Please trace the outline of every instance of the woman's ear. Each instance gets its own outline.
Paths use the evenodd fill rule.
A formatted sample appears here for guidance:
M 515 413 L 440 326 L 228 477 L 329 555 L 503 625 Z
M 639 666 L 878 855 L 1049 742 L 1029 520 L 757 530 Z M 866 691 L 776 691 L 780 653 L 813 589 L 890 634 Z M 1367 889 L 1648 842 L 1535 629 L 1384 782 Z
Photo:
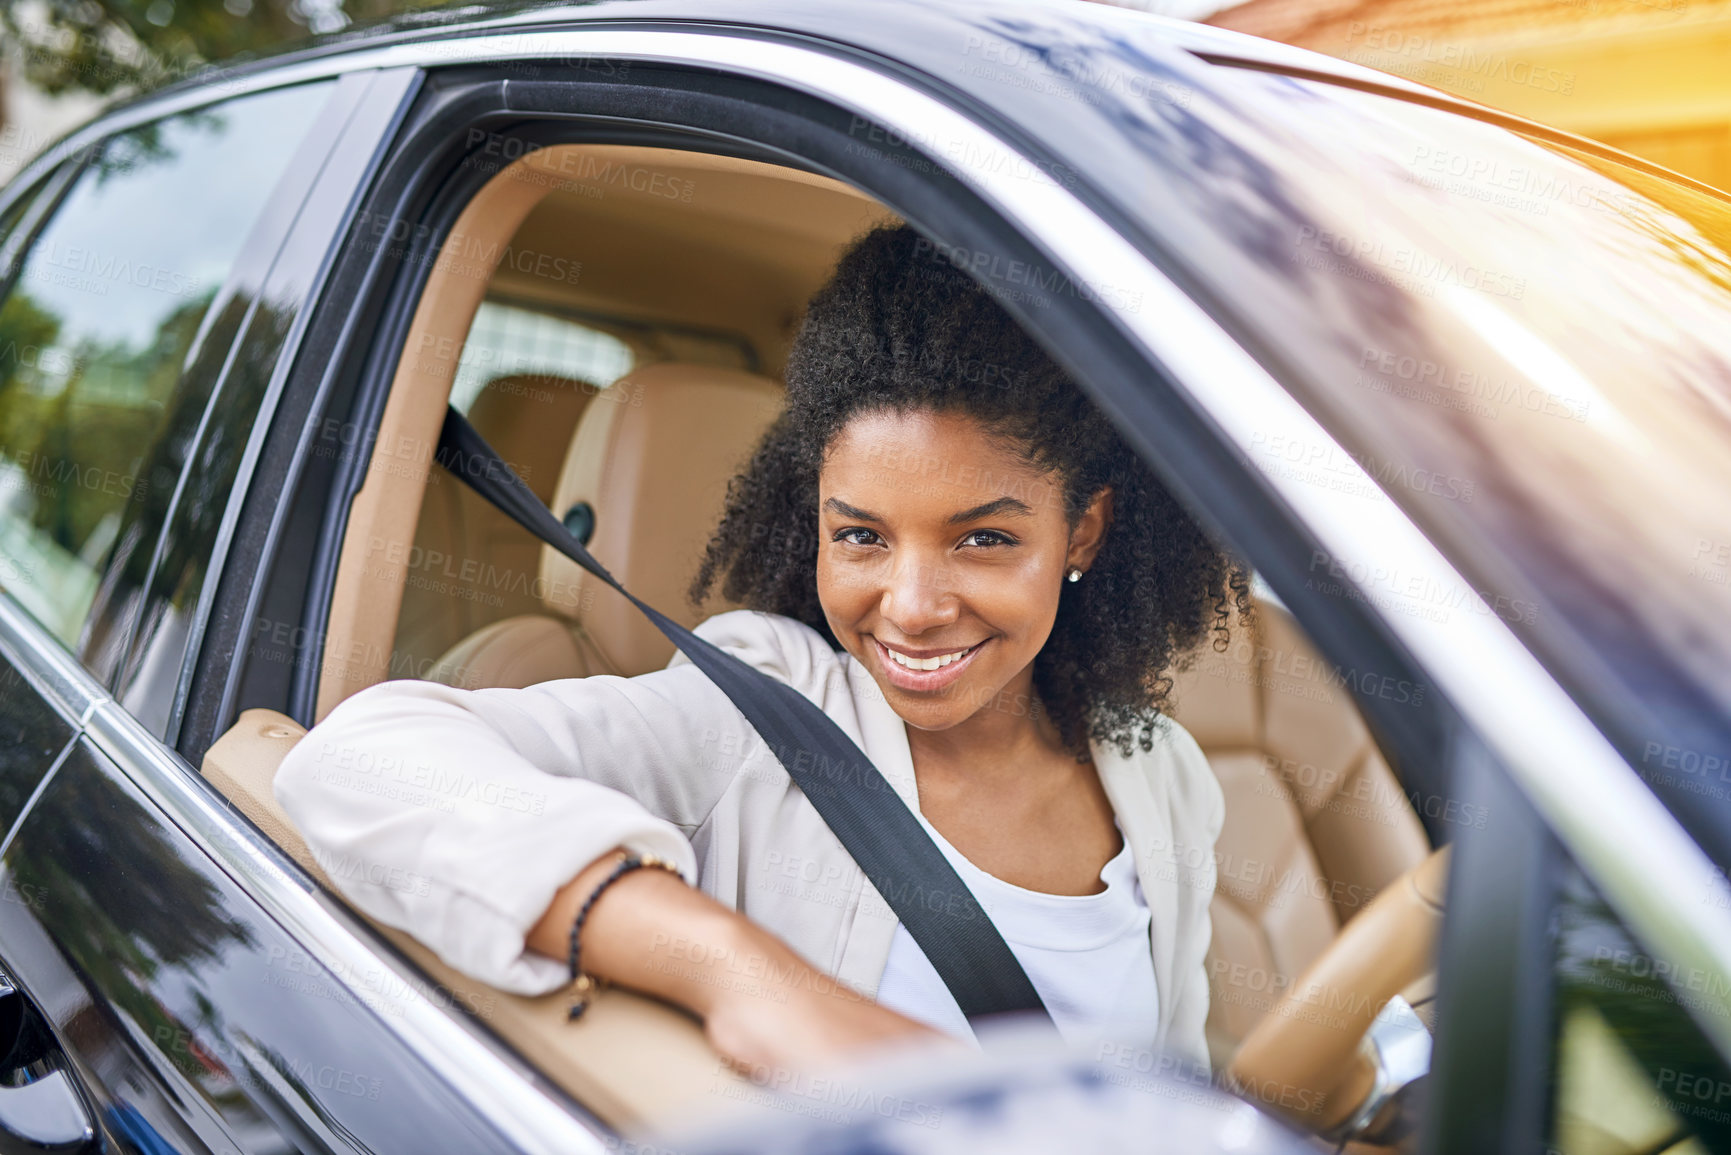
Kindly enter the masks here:
M 1071 532 L 1069 548 L 1066 560 L 1066 570 L 1074 567 L 1086 571 L 1092 564 L 1104 540 L 1105 533 L 1111 521 L 1113 505 L 1113 489 L 1108 485 L 1097 492 Z

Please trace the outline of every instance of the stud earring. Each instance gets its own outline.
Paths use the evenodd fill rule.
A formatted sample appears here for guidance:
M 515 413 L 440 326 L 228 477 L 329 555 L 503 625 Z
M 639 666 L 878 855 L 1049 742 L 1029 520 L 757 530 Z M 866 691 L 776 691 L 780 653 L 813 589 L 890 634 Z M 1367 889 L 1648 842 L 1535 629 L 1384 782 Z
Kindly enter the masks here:
M 1067 580 L 1072 583 L 1078 582 L 1082 576 L 1082 572 L 1079 568 L 1073 567 L 1067 572 Z

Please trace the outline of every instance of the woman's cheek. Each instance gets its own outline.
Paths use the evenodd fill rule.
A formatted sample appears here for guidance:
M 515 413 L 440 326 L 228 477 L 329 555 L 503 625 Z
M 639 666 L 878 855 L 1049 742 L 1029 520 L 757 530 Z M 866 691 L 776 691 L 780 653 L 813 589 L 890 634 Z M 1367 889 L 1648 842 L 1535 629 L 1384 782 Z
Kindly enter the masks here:
M 821 557 L 817 567 L 816 580 L 818 596 L 833 629 L 838 626 L 851 631 L 869 603 L 871 594 L 868 576 L 860 571 L 859 567 Z

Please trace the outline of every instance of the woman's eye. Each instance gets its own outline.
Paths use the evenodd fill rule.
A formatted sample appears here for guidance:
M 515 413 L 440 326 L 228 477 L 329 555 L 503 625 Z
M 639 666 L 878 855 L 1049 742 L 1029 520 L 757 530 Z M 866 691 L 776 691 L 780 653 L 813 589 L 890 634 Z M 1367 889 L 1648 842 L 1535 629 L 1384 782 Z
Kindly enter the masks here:
M 850 544 L 868 546 L 876 543 L 877 537 L 874 531 L 861 527 L 852 527 L 839 531 L 832 540 L 837 541 L 844 541 Z
M 1014 540 L 1008 535 L 996 530 L 981 530 L 972 532 L 964 537 L 962 544 L 988 547 L 1015 544 Z

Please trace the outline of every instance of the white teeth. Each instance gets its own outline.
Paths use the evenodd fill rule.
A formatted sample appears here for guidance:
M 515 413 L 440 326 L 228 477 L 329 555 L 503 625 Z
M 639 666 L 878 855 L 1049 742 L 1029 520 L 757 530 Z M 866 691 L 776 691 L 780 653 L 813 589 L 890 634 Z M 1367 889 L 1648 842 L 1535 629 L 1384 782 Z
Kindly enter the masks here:
M 924 671 L 940 669 L 965 656 L 971 649 L 937 657 L 922 659 L 909 657 L 885 646 L 886 650 L 897 663 L 909 669 Z

